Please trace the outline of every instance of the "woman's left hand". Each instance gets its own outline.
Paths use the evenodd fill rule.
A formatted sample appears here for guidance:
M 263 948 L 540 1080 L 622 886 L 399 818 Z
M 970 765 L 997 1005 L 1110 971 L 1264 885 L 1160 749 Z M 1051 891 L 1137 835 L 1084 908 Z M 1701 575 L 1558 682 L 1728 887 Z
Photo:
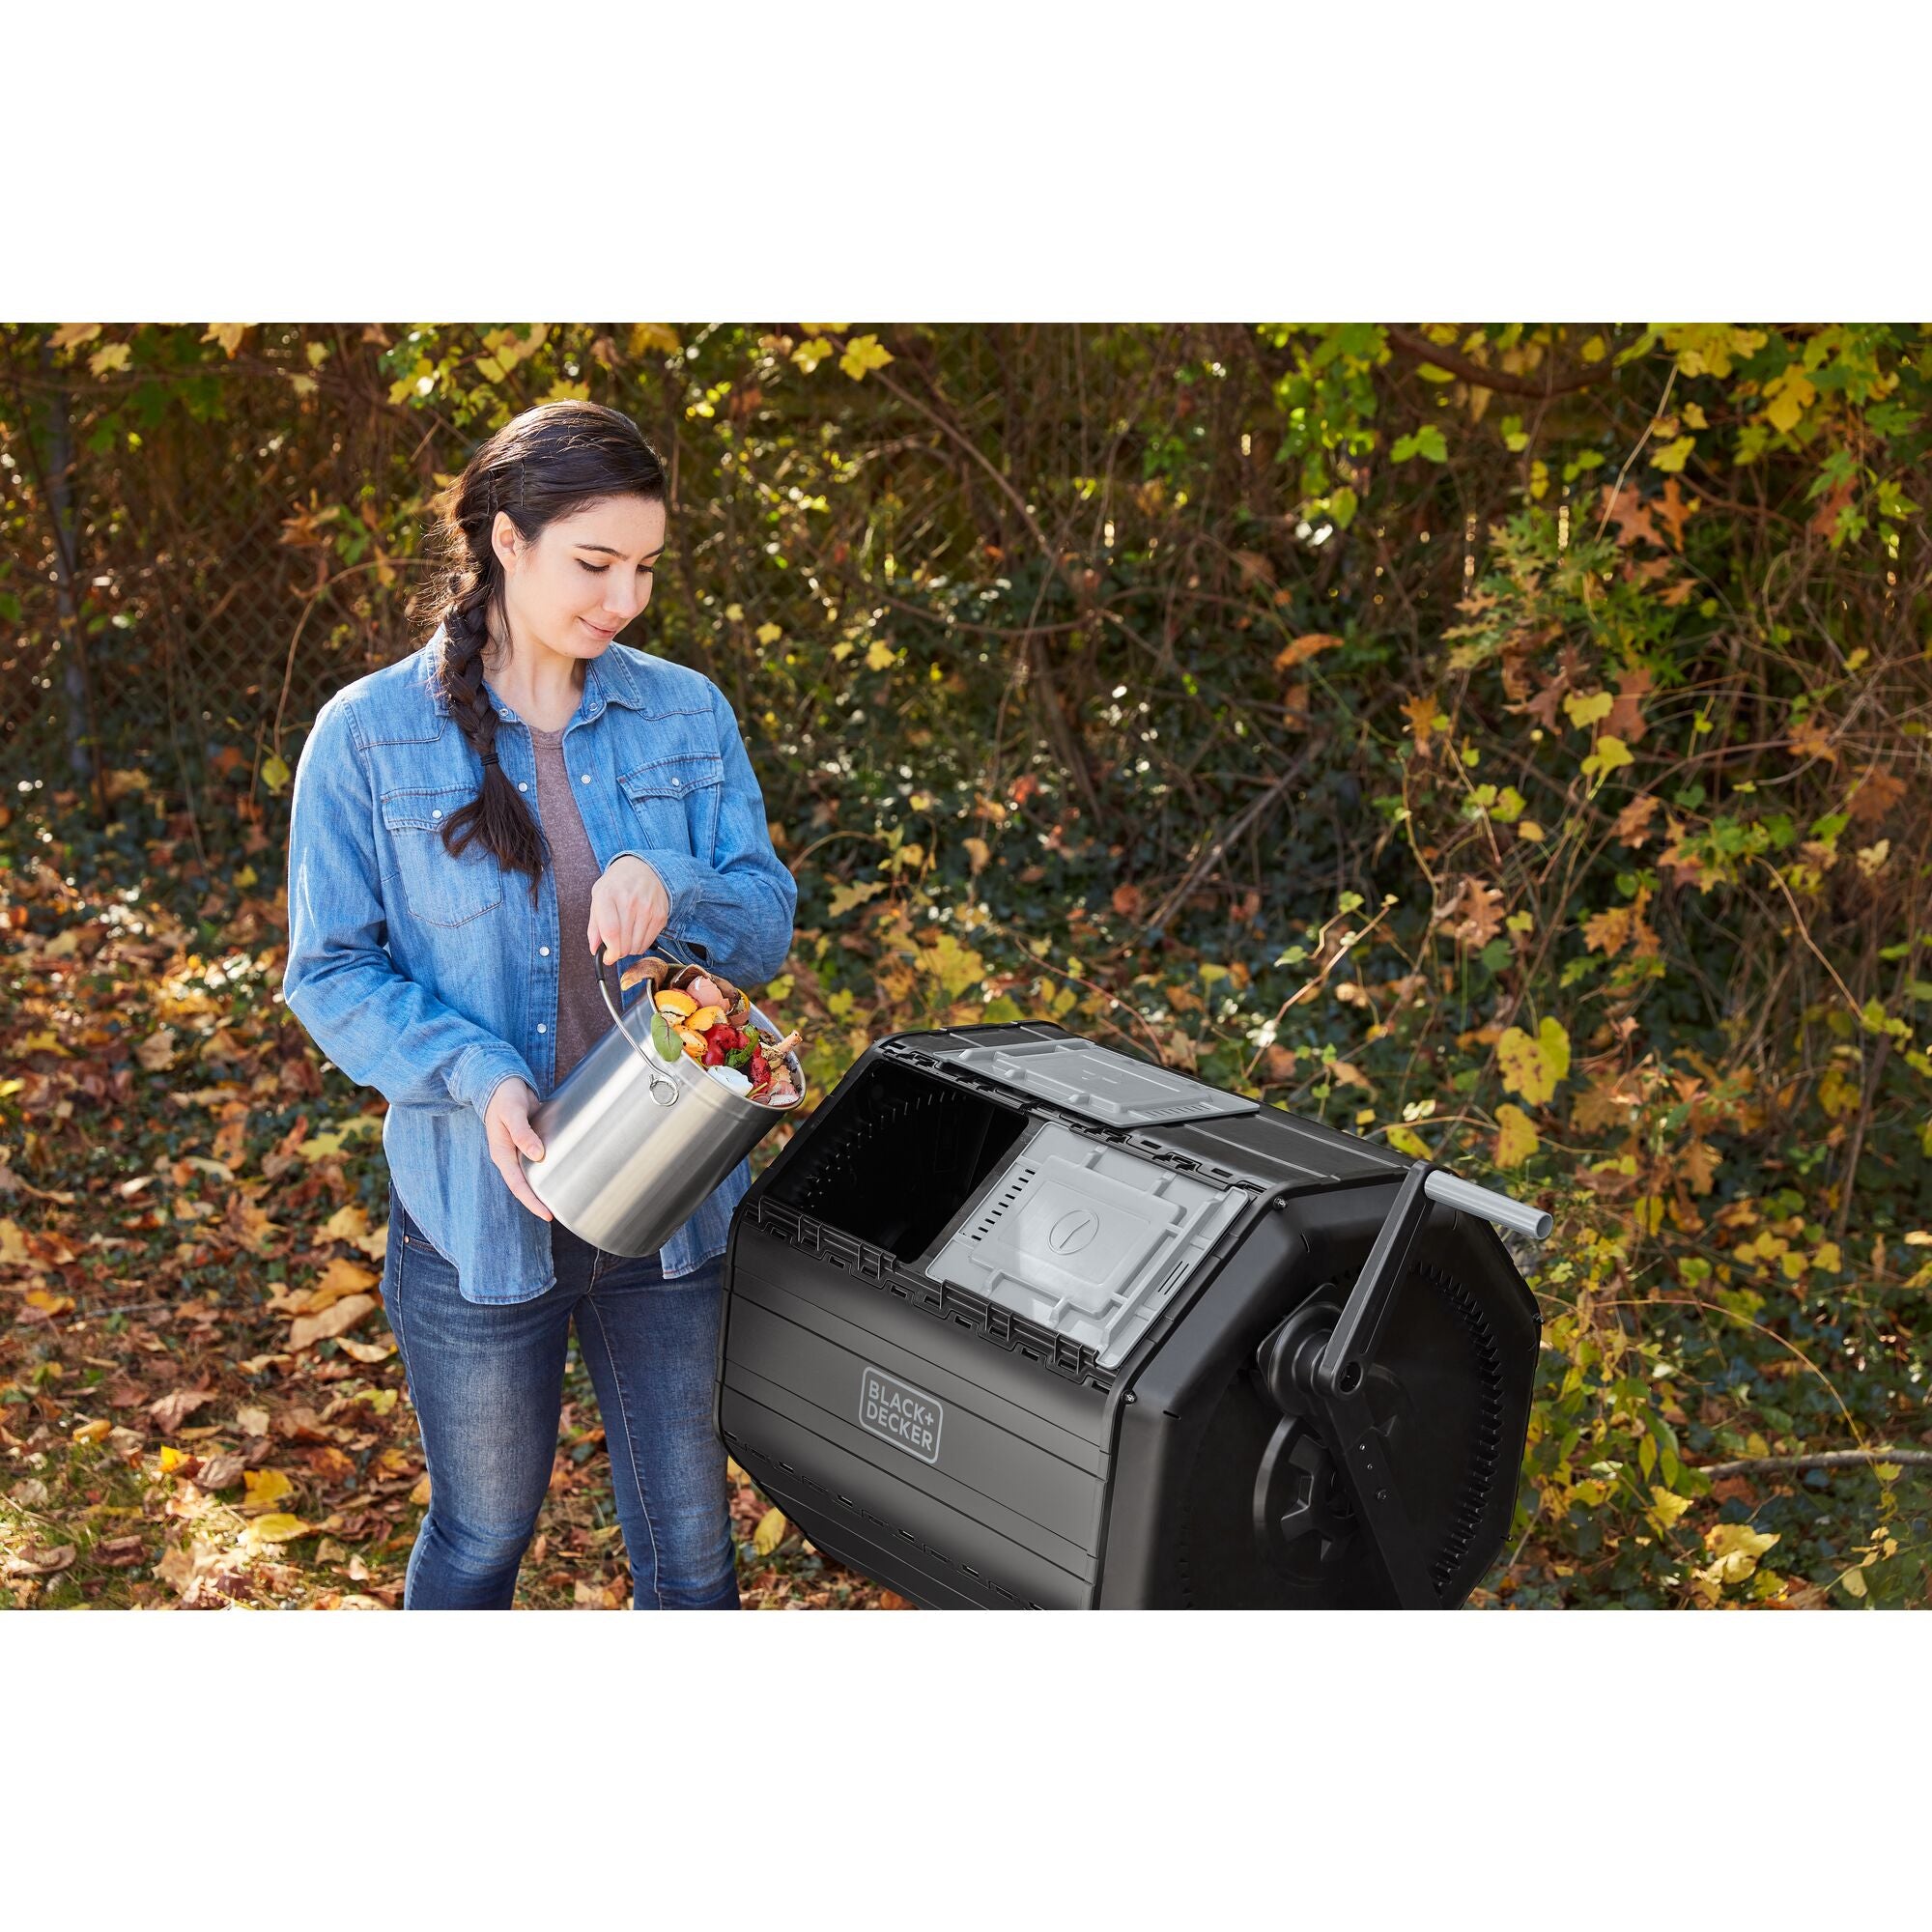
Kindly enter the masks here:
M 620 959 L 642 954 L 655 943 L 670 915 L 668 894 L 655 869 L 635 855 L 621 855 L 602 873 L 592 888 L 587 937 L 593 958 L 601 939 L 611 959 Z

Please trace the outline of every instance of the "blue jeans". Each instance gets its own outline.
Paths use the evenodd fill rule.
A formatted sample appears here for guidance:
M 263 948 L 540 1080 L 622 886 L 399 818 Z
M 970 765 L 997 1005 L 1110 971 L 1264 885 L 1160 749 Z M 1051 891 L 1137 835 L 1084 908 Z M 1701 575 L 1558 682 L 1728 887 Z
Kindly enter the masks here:
M 428 1243 L 392 1186 L 384 1293 L 421 1432 L 432 1494 L 408 1564 L 404 1608 L 510 1608 L 520 1564 L 548 1488 L 556 1447 L 569 1332 L 574 1321 L 605 1427 L 619 1521 L 632 1572 L 635 1608 L 738 1608 L 724 1448 L 712 1425 L 715 1360 L 723 1295 L 722 1259 L 667 1283 L 655 1255 L 635 1259 L 611 1255 L 551 1223 L 556 1284 L 534 1300 L 484 1305 L 461 1297 L 456 1267 Z

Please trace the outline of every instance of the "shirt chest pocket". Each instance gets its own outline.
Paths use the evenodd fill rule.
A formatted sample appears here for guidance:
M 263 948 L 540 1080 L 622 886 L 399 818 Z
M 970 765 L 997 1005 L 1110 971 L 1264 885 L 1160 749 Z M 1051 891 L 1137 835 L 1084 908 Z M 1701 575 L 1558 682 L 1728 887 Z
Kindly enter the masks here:
M 617 780 L 642 850 L 652 848 L 686 852 L 709 865 L 716 846 L 724 781 L 722 754 L 690 753 L 654 761 L 623 775 Z
M 442 826 L 476 795 L 474 786 L 396 791 L 381 798 L 381 814 L 393 857 L 393 867 L 412 916 L 434 926 L 460 926 L 493 910 L 503 902 L 506 873 L 477 837 L 472 837 L 460 856 L 449 853 L 442 841 Z

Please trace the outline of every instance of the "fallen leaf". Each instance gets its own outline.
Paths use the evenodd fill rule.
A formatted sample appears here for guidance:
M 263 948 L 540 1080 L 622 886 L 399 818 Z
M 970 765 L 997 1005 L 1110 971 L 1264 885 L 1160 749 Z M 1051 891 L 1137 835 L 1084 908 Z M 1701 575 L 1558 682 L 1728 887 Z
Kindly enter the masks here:
M 171 1434 L 179 1430 L 188 1414 L 213 1399 L 213 1391 L 207 1389 L 195 1390 L 184 1389 L 175 1391 L 149 1405 L 148 1413 L 163 1433 Z
M 245 1435 L 260 1436 L 268 1433 L 270 1422 L 269 1410 L 258 1406 L 243 1406 L 237 1409 L 235 1419 L 237 1429 Z
M 781 1509 L 772 1508 L 766 1511 L 760 1519 L 753 1532 L 753 1545 L 754 1551 L 761 1556 L 770 1556 L 783 1539 L 789 1526 Z
M 247 1469 L 242 1476 L 246 1492 L 245 1507 L 255 1510 L 268 1510 L 292 1492 L 295 1486 L 285 1473 L 272 1469 Z
M 176 1059 L 175 1034 L 172 1028 L 164 1027 L 143 1040 L 136 1049 L 135 1058 L 143 1068 L 150 1071 L 165 1070 L 174 1065 Z
M 343 1258 L 335 1258 L 328 1263 L 321 1277 L 301 1301 L 300 1313 L 317 1315 L 336 1302 L 374 1288 L 380 1280 L 378 1273 Z
M 25 1577 L 43 1577 L 56 1574 L 70 1566 L 75 1560 L 76 1548 L 72 1544 L 46 1548 L 30 1544 L 8 1558 L 5 1574 Z
M 198 1474 L 198 1480 L 204 1489 L 216 1491 L 230 1487 L 242 1476 L 245 1461 L 241 1455 L 230 1452 L 213 1456 L 204 1463 Z
M 250 1523 L 247 1534 L 252 1542 L 281 1543 L 311 1534 L 311 1526 L 298 1517 L 284 1513 L 276 1513 L 259 1517 Z
M 291 1349 L 298 1351 L 320 1340 L 343 1334 L 372 1312 L 379 1305 L 375 1297 L 365 1293 L 353 1293 L 335 1302 L 320 1315 L 298 1317 L 291 1325 L 289 1343 Z

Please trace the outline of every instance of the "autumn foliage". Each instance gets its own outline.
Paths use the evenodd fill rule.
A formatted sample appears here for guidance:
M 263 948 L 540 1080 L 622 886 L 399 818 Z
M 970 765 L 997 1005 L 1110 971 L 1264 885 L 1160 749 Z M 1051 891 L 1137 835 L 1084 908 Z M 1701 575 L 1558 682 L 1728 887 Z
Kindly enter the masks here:
M 1925 1293 L 1932 1281 L 1932 1064 L 1926 1046 L 1932 627 L 1925 524 L 1932 335 L 1911 327 L 1408 325 L 999 328 L 775 324 L 14 328 L 0 337 L 8 726 L 0 889 L 11 928 L 0 1211 L 0 1559 L 16 1601 L 390 1601 L 421 1492 L 415 1445 L 380 1306 L 380 1097 L 348 1089 L 278 1005 L 288 777 L 320 696 L 400 651 L 425 510 L 476 438 L 534 400 L 587 393 L 633 412 L 672 459 L 672 550 L 638 637 L 716 677 L 739 712 L 800 896 L 797 949 L 772 998 L 806 1021 L 819 1092 L 880 1031 L 1039 1013 L 1544 1201 L 1558 1229 L 1532 1267 L 1547 1342 L 1514 1538 L 1478 1601 L 1734 1606 L 1926 1602 Z M 620 1600 L 594 1416 L 577 1391 L 530 1602 Z M 755 1601 L 867 1601 L 745 1488 L 737 1507 Z

